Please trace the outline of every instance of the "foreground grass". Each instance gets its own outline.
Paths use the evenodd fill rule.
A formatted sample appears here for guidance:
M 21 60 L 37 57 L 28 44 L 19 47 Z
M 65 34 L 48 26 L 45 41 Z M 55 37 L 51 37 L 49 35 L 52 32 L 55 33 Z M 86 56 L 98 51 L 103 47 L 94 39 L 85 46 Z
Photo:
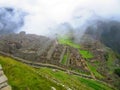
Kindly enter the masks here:
M 65 85 L 69 86 L 71 89 L 76 90 L 112 90 L 112 89 L 105 85 L 97 81 L 88 79 L 82 78 L 78 76 L 68 74 L 62 71 L 55 71 L 51 69 L 47 68 L 41 68 L 36 70 L 39 71 L 42 75 L 46 75 L 51 78 L 53 78 L 53 79 L 62 83 Z
M 31 68 L 31 67 L 16 61 L 10 58 L 6 57 L 0 56 L 0 64 L 1 64 L 6 75 L 8 77 L 8 81 L 10 85 L 11 85 L 13 90 L 51 90 L 51 87 L 55 87 L 58 90 L 64 90 L 64 88 L 60 86 L 57 85 L 51 81 L 45 78 L 47 77 L 60 83 L 63 85 L 68 87 L 72 89 L 73 90 L 112 90 L 112 89 L 105 85 L 97 81 L 88 79 L 81 78 L 81 77 L 69 74 L 68 74 L 65 72 L 57 70 L 58 71 L 52 70 L 54 69 L 44 68 L 37 69 Z
M 92 80 L 81 78 L 78 77 L 78 80 L 89 87 L 93 88 L 91 89 L 94 90 L 112 90 L 112 89 L 108 87 L 101 83 L 94 80 Z
M 58 90 L 63 90 L 65 89 L 61 87 L 52 82 L 41 76 L 36 73 L 35 74 L 35 69 L 32 68 L 28 66 L 14 60 L 10 58 L 6 57 L 0 56 L 0 63 L 2 66 L 5 74 L 8 78 L 8 83 L 12 86 L 12 90 L 51 90 L 51 87 L 55 87 Z

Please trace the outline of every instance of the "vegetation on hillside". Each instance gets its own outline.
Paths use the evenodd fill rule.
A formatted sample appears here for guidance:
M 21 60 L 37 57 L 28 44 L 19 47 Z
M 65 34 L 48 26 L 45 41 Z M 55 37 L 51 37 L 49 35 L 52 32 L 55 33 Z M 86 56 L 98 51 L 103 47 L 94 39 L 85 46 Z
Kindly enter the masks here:
M 76 90 L 112 90 L 111 88 L 105 85 L 104 84 L 94 80 L 87 79 L 77 76 L 65 73 L 65 72 L 57 70 L 49 69 L 50 68 L 45 68 L 35 69 L 31 67 L 16 61 L 10 58 L 2 56 L 0 56 L 0 63 L 3 67 L 3 69 L 5 73 L 8 78 L 8 81 L 10 85 L 11 85 L 13 90 L 51 90 L 51 87 L 55 87 L 58 90 L 62 90 L 66 89 L 58 85 L 50 80 L 51 79 L 62 84 L 64 86 L 69 87 Z
M 88 59 L 93 58 L 94 57 L 92 53 L 90 51 L 84 50 L 79 50 L 80 55 L 81 54 L 83 58 Z
M 64 90 L 64 88 L 56 84 L 41 76 L 36 73 L 34 72 L 36 72 L 35 69 L 31 68 L 31 67 L 16 61 L 10 58 L 6 57 L 0 56 L 0 63 L 2 66 L 5 73 L 8 78 L 8 83 L 12 86 L 12 90 L 51 90 L 51 87 L 54 87 L 58 90 Z
M 58 42 L 61 44 L 67 45 L 72 47 L 75 48 L 80 49 L 80 45 L 79 44 L 75 44 L 71 39 L 70 40 L 67 36 L 63 38 L 62 37 L 58 38 Z
M 66 65 L 67 61 L 67 55 L 64 55 L 64 56 L 61 62 L 62 64 Z
M 67 45 L 72 47 L 78 49 L 80 54 L 81 54 L 83 58 L 89 59 L 94 57 L 94 56 L 91 52 L 86 50 L 82 50 L 80 49 L 80 45 L 73 42 L 70 38 L 66 36 L 67 37 L 59 38 L 58 37 L 58 42 L 61 44 Z
M 89 66 L 90 72 L 91 70 L 95 77 L 96 77 L 100 79 L 104 77 L 98 72 L 96 67 L 92 66 L 88 61 L 87 64 L 88 68 Z
M 102 83 L 99 82 L 94 80 L 87 79 L 77 76 L 65 73 L 65 72 L 57 70 L 55 71 L 56 70 L 52 70 L 48 68 L 41 68 L 36 70 L 40 70 L 39 71 L 42 75 L 46 75 L 47 76 L 54 79 L 55 80 L 59 82 L 61 82 L 65 85 L 69 86 L 70 87 L 74 90 L 112 90 L 112 89 Z M 47 75 L 46 74 L 47 72 Z

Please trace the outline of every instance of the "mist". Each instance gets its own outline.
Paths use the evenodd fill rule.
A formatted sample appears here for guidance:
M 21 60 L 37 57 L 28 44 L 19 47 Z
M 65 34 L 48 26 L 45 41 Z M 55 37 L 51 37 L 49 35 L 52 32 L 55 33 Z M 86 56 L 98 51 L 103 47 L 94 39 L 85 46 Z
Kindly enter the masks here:
M 53 36 L 57 33 L 58 34 L 64 34 L 64 33 L 69 31 L 70 27 L 75 33 L 75 36 L 82 36 L 90 22 L 93 21 L 97 19 L 106 20 L 114 20 L 119 21 L 120 19 L 120 1 L 118 0 L 14 0 L 14 2 L 11 2 L 11 0 L 0 0 L 0 7 L 8 7 L 21 10 L 29 14 L 26 15 L 28 16 L 23 17 L 24 15 L 20 11 L 15 13 L 14 15 L 10 14 L 11 12 L 7 12 L 9 15 L 4 16 L 4 20 L 7 24 L 8 25 L 8 27 L 4 27 L 2 26 L 2 22 L 0 22 L 0 31 L 3 31 L 3 29 L 8 32 L 12 32 L 25 31 L 28 33 L 31 33 L 41 35 L 46 35 Z M 14 24 L 8 24 L 9 23 L 11 23 L 13 21 Z M 8 29 L 5 29 L 10 27 L 8 31 Z M 3 10 L 6 11 L 8 10 Z M 17 17 L 15 18 L 12 17 Z M 15 19 L 18 18 L 17 20 Z
M 20 29 L 19 28 L 23 26 L 24 24 L 24 13 L 22 11 L 14 9 L 15 8 L 3 7 L 1 8 L 0 9 L 0 34 L 6 34 L 16 32 Z

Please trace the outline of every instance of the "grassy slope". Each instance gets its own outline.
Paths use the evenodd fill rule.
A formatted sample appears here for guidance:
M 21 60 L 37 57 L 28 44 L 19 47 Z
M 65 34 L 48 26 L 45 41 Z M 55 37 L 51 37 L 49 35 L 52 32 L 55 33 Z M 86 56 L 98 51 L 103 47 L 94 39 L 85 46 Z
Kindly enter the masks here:
M 8 78 L 8 81 L 10 85 L 11 85 L 13 90 L 50 90 L 52 85 L 54 87 L 58 90 L 64 90 L 63 88 L 50 81 L 45 78 L 41 76 L 36 73 L 35 74 L 35 69 L 32 68 L 28 66 L 16 61 L 12 59 L 1 56 L 0 57 L 0 64 L 2 65 L 4 72 Z
M 74 43 L 69 39 L 67 37 L 65 38 L 59 38 L 58 41 L 61 45 L 62 44 L 70 46 L 74 48 L 80 49 L 80 45 Z
M 113 73 L 115 68 L 118 68 L 114 65 L 116 58 L 115 53 L 111 50 L 109 50 L 108 55 L 107 61 L 107 65 L 110 69 L 110 73 Z
M 89 68 L 95 76 L 96 77 L 100 79 L 104 78 L 98 71 L 97 73 L 97 68 L 93 66 L 88 62 L 87 63 L 87 64 Z
M 86 50 L 82 50 L 80 49 L 80 45 L 78 44 L 76 44 L 73 42 L 68 38 L 59 38 L 58 41 L 61 45 L 62 44 L 70 46 L 74 48 L 77 48 L 78 49 L 80 54 L 81 54 L 83 58 L 90 59 L 88 58 L 93 58 L 93 54 L 90 52 Z
M 94 80 L 93 80 L 82 78 L 78 76 L 71 75 L 64 73 L 66 72 L 60 71 L 54 71 L 50 69 L 46 68 L 41 68 L 36 70 L 40 70 L 39 71 L 42 75 L 46 75 L 47 72 L 47 76 L 51 78 L 53 78 L 58 81 L 59 81 L 68 86 L 72 88 L 72 89 L 79 90 L 112 90 L 112 89 L 101 83 Z
M 90 52 L 86 50 L 79 50 L 79 52 L 82 56 L 84 58 L 88 59 L 93 58 L 93 54 Z
M 111 90 L 110 88 L 104 85 L 103 84 L 93 80 L 88 79 L 84 79 L 80 77 L 72 75 L 70 75 L 62 71 L 53 71 L 52 69 L 46 68 L 34 69 L 29 66 L 26 65 L 16 61 L 10 58 L 5 57 L 1 56 L 0 57 L 0 63 L 3 67 L 3 69 L 8 78 L 8 81 L 11 86 L 12 86 L 13 90 L 50 90 L 51 86 L 55 87 L 58 90 L 63 90 L 65 89 L 61 87 L 52 82 L 45 78 L 47 76 L 48 77 L 50 77 L 50 79 L 53 79 L 63 84 L 64 84 L 64 85 L 76 90 Z M 45 77 L 43 77 L 44 75 Z
M 62 64 L 66 65 L 67 61 L 67 55 L 64 55 L 62 62 L 61 60 L 61 64 Z

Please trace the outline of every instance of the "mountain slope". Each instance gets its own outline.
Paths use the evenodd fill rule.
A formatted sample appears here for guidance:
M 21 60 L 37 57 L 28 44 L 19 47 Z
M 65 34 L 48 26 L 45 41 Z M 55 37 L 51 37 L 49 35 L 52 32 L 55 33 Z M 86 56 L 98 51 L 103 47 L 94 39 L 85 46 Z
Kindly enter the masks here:
M 10 58 L 6 57 L 0 56 L 0 63 L 3 67 L 3 69 L 7 77 L 8 77 L 8 81 L 10 85 L 11 85 L 13 90 L 50 90 L 52 86 L 53 87 L 54 87 L 59 90 L 64 90 L 64 88 L 63 87 L 58 85 L 53 82 L 52 82 L 45 78 L 41 76 L 36 73 L 35 74 L 35 69 L 32 68 L 28 66 L 18 62 Z
M 104 21 L 100 20 L 95 20 L 97 21 L 93 21 L 93 24 L 91 21 L 92 24 L 89 25 L 86 31 L 87 34 L 91 35 L 94 39 L 98 39 L 104 44 L 108 47 L 109 47 L 114 51 L 118 53 L 120 53 L 120 47 L 119 49 L 120 44 L 119 40 L 120 36 L 120 22 L 119 21 L 109 20 L 102 20 Z
M 55 88 L 57 90 L 63 90 L 68 88 L 74 90 L 106 90 L 112 90 L 111 88 L 97 81 L 88 79 L 82 78 L 81 77 L 68 74 L 62 71 L 56 70 L 54 70 L 46 68 L 35 69 L 31 67 L 16 61 L 15 60 L 8 57 L 2 56 L 0 56 L 0 63 L 3 67 L 3 69 L 5 73 L 8 78 L 8 81 L 10 85 L 11 85 L 13 90 L 49 90 Z

